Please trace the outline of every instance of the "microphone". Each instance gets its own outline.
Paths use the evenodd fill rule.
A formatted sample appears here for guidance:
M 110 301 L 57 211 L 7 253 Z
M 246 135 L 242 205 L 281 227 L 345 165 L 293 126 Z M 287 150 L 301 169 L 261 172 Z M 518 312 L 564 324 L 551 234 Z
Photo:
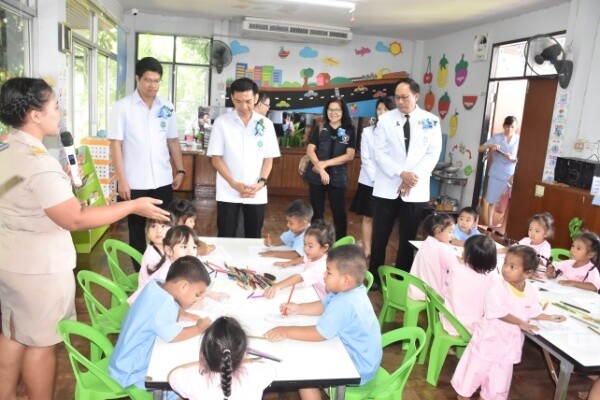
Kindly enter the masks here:
M 82 186 L 82 181 L 79 175 L 79 170 L 77 162 L 77 158 L 73 144 L 73 137 L 71 133 L 66 131 L 60 133 L 60 137 L 61 143 L 64 149 L 71 171 L 71 176 L 73 183 L 76 187 Z

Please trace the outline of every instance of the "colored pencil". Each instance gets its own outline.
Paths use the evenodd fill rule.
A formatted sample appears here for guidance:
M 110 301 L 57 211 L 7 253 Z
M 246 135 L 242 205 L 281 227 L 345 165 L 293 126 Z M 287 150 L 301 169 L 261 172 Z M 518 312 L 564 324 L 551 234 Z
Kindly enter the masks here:
M 588 326 L 588 328 L 597 334 L 600 335 L 600 330 L 597 329 L 591 326 Z
M 550 302 L 546 302 L 543 306 L 543 311 L 545 311 L 549 303 Z
M 255 293 L 256 292 L 251 292 L 247 297 L 247 299 L 249 299 L 253 297 Z
M 274 361 L 279 362 L 283 361 L 282 360 L 266 353 L 248 347 L 247 349 L 247 353 Z
M 247 338 L 250 339 L 267 340 L 264 336 L 248 335 L 247 334 Z
M 578 306 L 568 303 L 564 301 L 561 301 L 559 302 L 565 305 L 584 312 L 588 314 L 591 312 L 588 310 Z
M 576 316 L 572 315 L 571 317 L 587 325 L 595 328 L 599 328 L 599 327 L 591 322 L 585 320 Z
M 295 287 L 295 283 L 292 287 L 287 301 L 286 304 L 289 304 L 291 300 Z M 288 311 L 287 305 L 283 313 L 284 316 L 287 316 L 287 309 Z

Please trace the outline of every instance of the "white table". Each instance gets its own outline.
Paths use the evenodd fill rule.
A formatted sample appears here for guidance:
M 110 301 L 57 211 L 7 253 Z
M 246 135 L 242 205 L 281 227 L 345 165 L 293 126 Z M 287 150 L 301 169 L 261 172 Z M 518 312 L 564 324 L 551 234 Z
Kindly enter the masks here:
M 360 383 L 360 376 L 341 341 L 337 338 L 320 342 L 307 342 L 288 340 L 272 343 L 262 339 L 249 339 L 249 347 L 273 355 L 283 361 L 273 363 L 277 370 L 277 375 L 270 388 L 328 387 L 338 386 L 338 399 L 343 399 L 346 385 Z M 260 298 L 248 299 L 249 291 L 243 289 L 223 274 L 217 272 L 217 278 L 211 273 L 211 290 L 230 293 L 230 298 L 219 302 L 207 300 L 204 308 L 197 311 L 201 315 L 209 316 L 212 320 L 221 315 L 228 315 L 237 318 L 245 329 L 248 335 L 260 336 L 269 329 L 278 325 L 314 325 L 319 317 L 299 316 L 280 317 L 279 305 L 286 302 L 290 292 L 290 288 L 282 290 L 272 299 Z M 264 249 L 261 239 L 202 238 L 208 243 L 217 244 L 214 254 L 200 258 L 222 266 L 224 261 L 231 266 L 272 273 L 280 280 L 302 270 L 302 266 L 291 268 L 279 268 L 272 265 L 278 259 L 258 257 L 258 251 Z M 190 362 L 198 361 L 199 356 L 200 338 L 196 337 L 188 340 L 176 343 L 166 343 L 159 339 L 155 341 L 145 383 L 146 388 L 154 390 L 170 389 L 167 379 L 168 373 L 175 367 Z M 318 297 L 312 286 L 298 284 L 293 293 L 292 302 L 303 302 L 316 301 Z M 261 290 L 257 289 L 255 294 L 261 294 Z

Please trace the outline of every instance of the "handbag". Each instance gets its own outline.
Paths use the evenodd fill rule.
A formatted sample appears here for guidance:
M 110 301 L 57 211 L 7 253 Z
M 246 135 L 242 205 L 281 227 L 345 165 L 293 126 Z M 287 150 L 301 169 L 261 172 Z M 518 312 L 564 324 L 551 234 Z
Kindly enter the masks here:
M 310 159 L 311 158 L 307 155 L 304 155 L 300 160 L 299 162 L 298 171 L 301 176 L 304 176 L 308 168 L 309 164 L 311 164 Z
M 499 201 L 495 204 L 494 208 L 497 213 L 503 214 L 506 210 L 508 208 L 508 204 L 512 193 L 512 186 L 507 184 L 500 197 Z

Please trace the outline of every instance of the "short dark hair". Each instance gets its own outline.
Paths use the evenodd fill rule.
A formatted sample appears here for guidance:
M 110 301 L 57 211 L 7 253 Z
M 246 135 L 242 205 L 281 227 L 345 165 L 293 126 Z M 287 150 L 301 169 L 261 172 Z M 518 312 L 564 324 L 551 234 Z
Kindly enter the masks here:
M 260 101 L 260 103 L 264 103 L 266 100 L 270 99 L 269 95 L 263 91 L 258 91 L 258 96 L 257 105 Z
M 179 258 L 174 262 L 171 265 L 167 274 L 166 279 L 167 282 L 181 280 L 185 280 L 192 283 L 203 282 L 208 286 L 211 281 L 210 277 L 206 269 L 200 260 L 194 256 L 184 256 Z
M 414 94 L 420 93 L 420 86 L 414 79 L 407 77 L 405 78 L 401 78 L 397 83 L 395 87 L 395 89 L 401 84 L 405 84 L 409 85 L 410 91 Z
M 508 248 L 507 254 L 513 254 L 521 258 L 523 262 L 523 268 L 525 272 L 535 272 L 539 264 L 539 259 L 536 252 L 532 247 L 525 245 L 515 245 Z
M 327 264 L 335 262 L 338 270 L 341 274 L 346 274 L 352 276 L 359 285 L 364 281 L 365 274 L 368 268 L 365 253 L 362 247 L 354 244 L 347 244 L 349 245 L 344 245 L 333 248 L 328 252 L 327 259 Z
M 533 215 L 529 220 L 529 224 L 534 221 L 540 223 L 543 227 L 545 231 L 545 238 L 552 238 L 554 234 L 554 218 L 550 213 L 546 212 L 545 213 L 541 213 Z
M 293 217 L 304 220 L 311 221 L 313 214 L 313 209 L 310 203 L 302 199 L 298 199 L 291 202 L 287 207 L 284 214 L 288 217 Z
M 305 236 L 312 236 L 316 238 L 320 246 L 328 245 L 330 250 L 335 242 L 335 229 L 333 225 L 322 220 L 317 220 L 312 222 L 305 232 Z
M 5 124 L 15 128 L 19 128 L 25 124 L 27 115 L 30 111 L 34 110 L 41 111 L 46 103 L 52 98 L 53 90 L 47 82 L 41 79 L 22 77 L 8 79 L 2 86 L 0 90 L 0 121 Z
M 583 230 L 576 235 L 573 239 L 573 241 L 578 240 L 582 241 L 586 243 L 587 251 L 595 254 L 591 259 L 592 264 L 598 268 L 600 268 L 600 237 L 595 233 L 587 230 Z
M 429 236 L 434 236 L 436 232 L 436 228 L 442 230 L 449 226 L 454 225 L 454 218 L 444 213 L 439 213 L 435 212 L 428 215 L 421 223 L 418 228 L 417 233 L 417 240 L 425 240 Z
M 476 272 L 482 274 L 492 271 L 497 267 L 497 251 L 495 241 L 486 235 L 472 235 L 464 242 L 464 261 Z
M 162 78 L 163 72 L 163 68 L 160 62 L 156 58 L 150 57 L 144 57 L 137 62 L 135 68 L 135 75 L 141 78 L 145 72 L 149 71 L 158 73 Z
M 252 91 L 254 95 L 258 94 L 258 87 L 255 82 L 248 78 L 244 77 L 245 78 L 241 78 L 234 80 L 230 86 L 230 93 L 232 97 L 235 92 L 243 92 Z
M 329 99 L 326 103 L 323 109 L 323 120 L 325 124 L 329 124 L 329 119 L 327 111 L 331 103 L 335 103 L 339 104 L 342 111 L 341 126 L 345 128 L 346 127 L 352 125 L 351 117 L 346 103 L 343 99 L 334 97 Z
M 476 209 L 470 206 L 465 206 L 467 207 L 463 207 L 459 212 L 458 216 L 459 216 L 464 213 L 471 215 L 476 221 L 478 217 L 478 213 Z
M 503 125 L 509 125 L 509 126 L 513 124 L 513 123 L 517 123 L 518 125 L 518 121 L 516 117 L 514 116 L 507 116 L 504 120 Z
M 196 216 L 197 212 L 196 208 L 192 202 L 186 199 L 173 199 L 166 210 L 171 213 L 174 223 L 177 224 L 180 219 L 187 220 L 188 218 Z
M 207 108 L 200 106 L 198 109 L 198 118 L 203 118 L 204 116 L 209 114 L 209 110 Z

